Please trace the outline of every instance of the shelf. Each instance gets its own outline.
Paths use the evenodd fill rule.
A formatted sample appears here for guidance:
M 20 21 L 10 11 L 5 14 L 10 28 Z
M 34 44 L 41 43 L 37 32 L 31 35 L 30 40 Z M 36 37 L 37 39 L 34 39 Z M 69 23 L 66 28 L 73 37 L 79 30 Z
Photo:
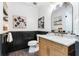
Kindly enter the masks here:
M 54 24 L 55 26 L 58 25 L 63 25 L 61 24 Z

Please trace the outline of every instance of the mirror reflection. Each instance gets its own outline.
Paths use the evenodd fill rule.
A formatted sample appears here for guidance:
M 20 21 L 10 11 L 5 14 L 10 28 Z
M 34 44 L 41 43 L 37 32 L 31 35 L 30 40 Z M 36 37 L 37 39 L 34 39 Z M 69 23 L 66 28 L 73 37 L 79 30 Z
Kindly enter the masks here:
M 55 9 L 52 13 L 52 31 L 59 32 L 63 32 L 61 31 L 68 33 L 73 33 L 73 8 L 71 3 L 68 2 L 64 2 L 55 6 Z

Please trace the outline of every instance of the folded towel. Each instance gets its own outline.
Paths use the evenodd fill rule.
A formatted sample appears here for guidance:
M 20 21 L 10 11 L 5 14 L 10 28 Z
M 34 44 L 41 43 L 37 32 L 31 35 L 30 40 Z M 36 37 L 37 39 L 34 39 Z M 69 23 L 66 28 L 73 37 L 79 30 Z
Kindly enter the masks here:
M 8 33 L 7 42 L 12 42 L 13 41 L 12 34 L 10 33 Z

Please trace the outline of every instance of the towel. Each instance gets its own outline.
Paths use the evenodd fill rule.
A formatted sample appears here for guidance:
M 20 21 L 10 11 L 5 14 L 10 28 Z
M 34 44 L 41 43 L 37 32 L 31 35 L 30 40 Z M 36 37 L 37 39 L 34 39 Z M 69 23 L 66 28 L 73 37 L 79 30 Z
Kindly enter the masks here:
M 13 41 L 12 34 L 10 33 L 8 33 L 7 42 L 12 42 Z

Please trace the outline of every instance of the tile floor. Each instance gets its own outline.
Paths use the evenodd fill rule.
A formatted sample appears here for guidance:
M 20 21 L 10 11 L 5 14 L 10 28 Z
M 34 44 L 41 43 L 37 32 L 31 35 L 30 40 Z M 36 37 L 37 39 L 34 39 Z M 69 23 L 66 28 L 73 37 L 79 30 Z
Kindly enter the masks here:
M 9 53 L 8 56 L 37 56 L 37 54 L 35 53 L 30 53 L 29 54 L 28 49 L 23 49 L 21 50 L 20 50 L 12 52 Z

